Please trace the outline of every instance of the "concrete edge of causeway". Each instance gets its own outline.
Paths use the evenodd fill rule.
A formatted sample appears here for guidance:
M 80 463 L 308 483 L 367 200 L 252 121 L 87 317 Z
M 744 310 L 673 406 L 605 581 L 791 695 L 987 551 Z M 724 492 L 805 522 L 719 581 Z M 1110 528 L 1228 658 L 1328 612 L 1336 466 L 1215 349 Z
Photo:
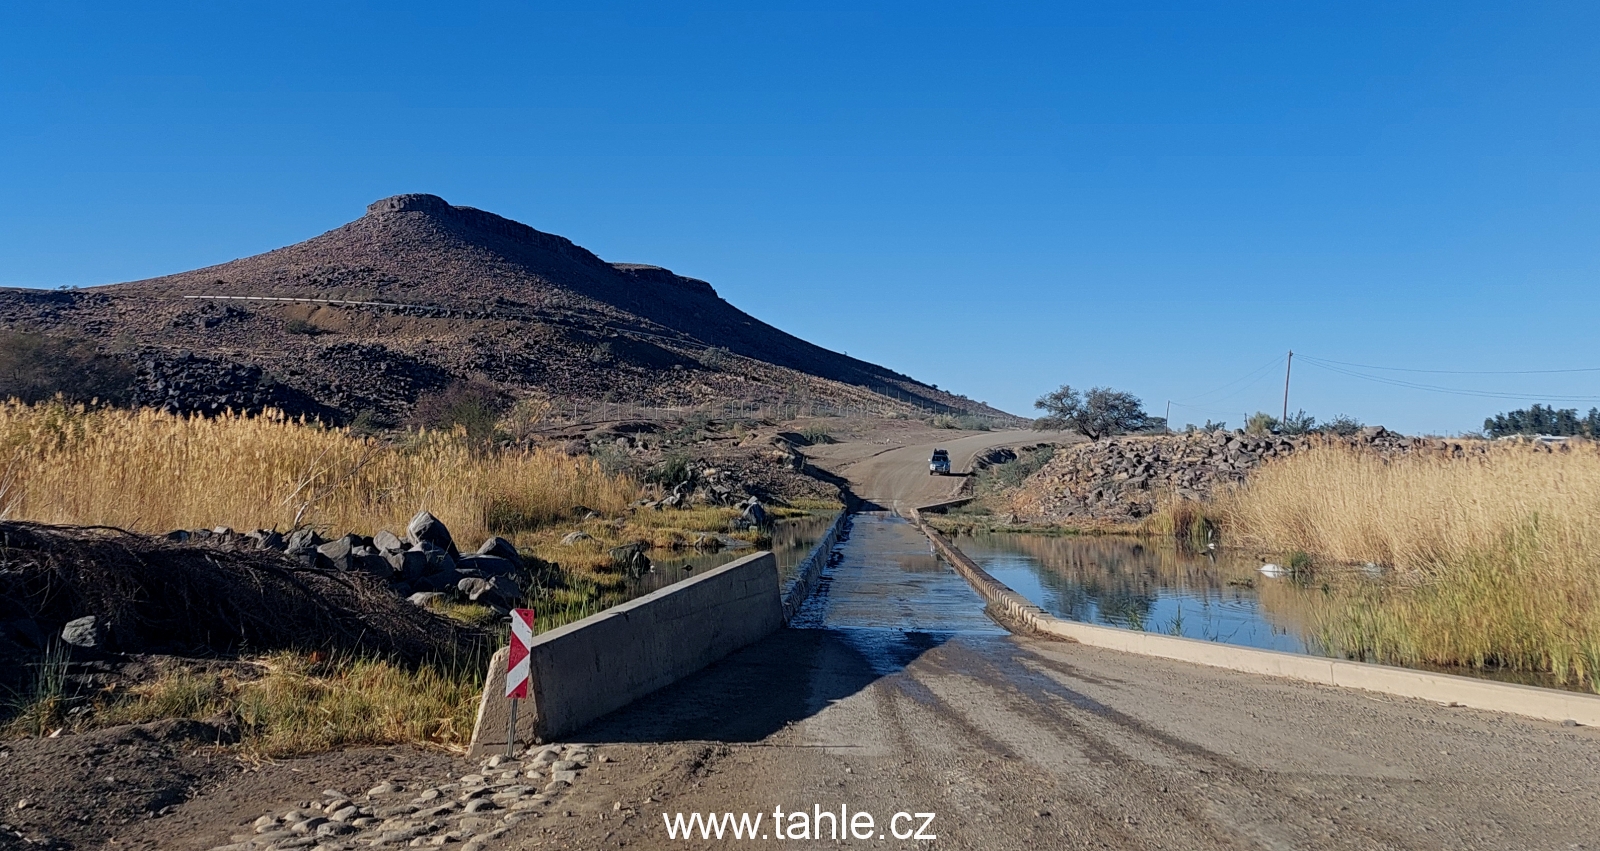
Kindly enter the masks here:
M 780 629 L 785 621 L 775 558 L 771 552 L 758 552 L 577 621 L 536 635 L 529 649 L 530 697 L 519 705 L 516 742 L 545 742 L 561 737 L 648 694 L 673 683 Z M 505 695 L 508 649 L 503 647 L 491 658 L 468 754 L 473 758 L 506 748 L 510 704 Z

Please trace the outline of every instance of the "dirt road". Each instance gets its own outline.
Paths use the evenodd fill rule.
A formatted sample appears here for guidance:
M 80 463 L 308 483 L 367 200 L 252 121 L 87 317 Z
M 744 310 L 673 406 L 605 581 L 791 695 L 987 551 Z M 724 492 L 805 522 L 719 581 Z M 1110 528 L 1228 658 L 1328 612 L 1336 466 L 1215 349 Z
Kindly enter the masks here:
M 890 510 L 900 507 L 918 507 L 955 497 L 965 481 L 963 474 L 971 472 L 973 460 L 979 453 L 996 447 L 1013 447 L 1046 442 L 1074 442 L 1082 438 L 1063 433 L 1020 430 L 972 433 L 933 432 L 911 432 L 888 442 L 866 440 L 806 448 L 805 453 L 815 465 L 847 480 L 858 497 Z M 948 449 L 954 476 L 929 476 L 927 463 L 935 447 Z

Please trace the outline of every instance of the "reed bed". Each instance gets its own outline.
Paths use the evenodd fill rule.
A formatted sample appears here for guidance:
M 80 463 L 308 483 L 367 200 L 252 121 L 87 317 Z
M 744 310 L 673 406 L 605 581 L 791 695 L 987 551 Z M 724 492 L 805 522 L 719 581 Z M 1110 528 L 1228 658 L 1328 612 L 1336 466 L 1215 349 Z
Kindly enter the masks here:
M 1211 508 L 1229 544 L 1272 554 L 1311 553 L 1320 561 L 1375 564 L 1388 568 L 1388 582 L 1334 587 L 1317 616 L 1318 637 L 1331 651 L 1354 658 L 1410 665 L 1470 666 L 1550 673 L 1560 682 L 1596 686 L 1600 670 L 1600 453 L 1593 444 L 1580 443 L 1552 452 L 1521 444 L 1497 446 L 1463 457 L 1423 454 L 1387 457 L 1337 446 L 1319 447 L 1264 466 L 1244 486 L 1221 496 Z
M 12 401 L 0 406 L 0 516 L 54 524 L 105 525 L 154 534 L 180 528 L 291 528 L 305 524 L 335 531 L 370 534 L 382 528 L 399 529 L 419 510 L 432 511 L 464 542 L 498 534 L 510 536 L 570 517 L 579 507 L 605 514 L 622 513 L 639 488 L 629 478 L 605 474 L 593 460 L 548 450 L 483 449 L 459 433 L 419 432 L 398 441 L 387 441 L 268 414 L 260 416 L 181 417 L 149 410 L 92 409 L 59 403 L 28 405 Z

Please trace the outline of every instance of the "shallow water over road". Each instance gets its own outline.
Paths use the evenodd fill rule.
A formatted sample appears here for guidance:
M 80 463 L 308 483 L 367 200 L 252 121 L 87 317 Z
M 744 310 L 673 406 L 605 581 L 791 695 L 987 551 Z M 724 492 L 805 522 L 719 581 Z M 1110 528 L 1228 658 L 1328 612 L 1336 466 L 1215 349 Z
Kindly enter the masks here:
M 985 615 L 983 602 L 962 577 L 934 554 L 930 542 L 916 527 L 894 514 L 873 512 L 853 515 L 847 538 L 836 547 L 820 583 L 790 624 L 793 628 L 829 630 L 862 657 L 878 676 L 896 673 L 926 651 L 956 638 L 981 641 L 1005 637 L 1008 633 Z

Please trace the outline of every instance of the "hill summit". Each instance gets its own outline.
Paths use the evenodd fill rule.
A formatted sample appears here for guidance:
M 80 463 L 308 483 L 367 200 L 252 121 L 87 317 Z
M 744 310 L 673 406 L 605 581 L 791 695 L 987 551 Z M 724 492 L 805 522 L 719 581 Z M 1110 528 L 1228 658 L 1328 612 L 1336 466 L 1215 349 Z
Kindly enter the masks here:
M 721 299 L 711 284 L 652 265 L 608 262 L 570 240 L 473 207 L 456 206 L 433 194 L 403 194 L 373 202 L 362 217 L 303 242 L 223 264 L 146 280 L 75 290 L 0 289 L 0 328 L 88 342 L 133 364 L 138 402 L 181 411 L 251 410 L 270 406 L 344 423 L 364 413 L 377 422 L 401 422 L 422 397 L 468 383 L 508 399 L 538 394 L 563 407 L 607 402 L 672 408 L 712 404 L 915 415 L 950 413 L 1010 419 L 1007 415 L 876 365 L 819 347 L 761 322 Z

